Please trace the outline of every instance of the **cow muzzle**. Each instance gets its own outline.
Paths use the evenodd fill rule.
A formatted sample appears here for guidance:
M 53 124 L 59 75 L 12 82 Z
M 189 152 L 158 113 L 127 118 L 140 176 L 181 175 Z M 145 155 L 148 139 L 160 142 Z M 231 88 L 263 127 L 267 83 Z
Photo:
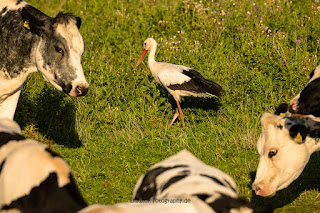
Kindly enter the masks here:
M 79 83 L 77 84 L 66 84 L 62 86 L 63 91 L 69 95 L 73 97 L 85 96 L 88 92 L 89 88 L 89 84 L 87 83 Z
M 83 85 L 78 85 L 77 87 L 76 85 L 75 92 L 75 93 L 77 97 L 80 96 L 85 96 L 87 93 L 89 89 L 89 86 Z
M 71 90 L 69 90 L 68 94 L 73 97 L 85 96 L 88 92 L 89 88 L 89 84 L 85 82 L 86 83 L 81 83 L 73 84 Z
M 263 184 L 259 184 L 253 183 L 252 190 L 255 191 L 255 194 L 261 196 L 266 197 L 270 197 L 274 195 L 275 195 L 276 191 L 271 189 L 271 187 L 267 187 Z

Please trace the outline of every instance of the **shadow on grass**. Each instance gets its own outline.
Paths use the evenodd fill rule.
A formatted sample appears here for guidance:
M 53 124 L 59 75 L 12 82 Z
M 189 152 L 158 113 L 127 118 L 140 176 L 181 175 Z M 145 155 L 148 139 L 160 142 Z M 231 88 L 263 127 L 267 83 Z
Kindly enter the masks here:
M 75 128 L 75 114 L 76 110 L 74 105 L 70 98 L 66 98 L 66 94 L 51 88 L 45 86 L 39 94 L 34 95 L 34 97 L 27 93 L 22 93 L 19 100 L 17 109 L 16 110 L 15 119 L 23 129 L 31 124 L 35 126 L 40 133 L 47 138 L 49 138 L 57 144 L 62 145 L 68 147 L 77 147 L 81 146 L 81 142 Z
M 292 203 L 295 199 L 299 197 L 299 195 L 305 191 L 310 190 L 318 190 L 320 186 L 320 153 L 314 153 L 311 157 L 306 167 L 300 176 L 291 184 L 286 188 L 277 192 L 273 197 L 267 198 L 262 197 L 258 196 L 253 193 L 251 200 L 253 204 L 257 206 L 261 206 L 272 205 L 274 209 L 280 208 L 288 204 Z M 256 172 L 250 172 L 251 180 L 251 184 L 250 189 L 255 178 Z
M 180 103 L 182 110 L 185 109 L 198 109 L 209 110 L 218 111 L 219 109 L 222 105 L 220 102 L 220 99 L 215 97 L 209 98 L 197 97 L 193 97 L 189 96 L 191 97 L 183 97 L 182 100 L 184 100 Z M 160 91 L 160 96 L 168 98 L 169 103 L 172 105 L 172 109 L 174 109 L 174 111 L 177 107 L 176 102 L 172 95 L 161 85 L 157 85 L 157 89 L 161 90 Z M 223 97 L 224 96 L 220 97 L 223 98 Z
M 221 106 L 221 104 L 219 98 L 214 98 L 216 97 L 210 98 L 206 98 L 188 97 L 184 97 L 184 99 L 182 103 L 183 104 L 183 108 L 201 109 L 205 110 L 209 110 L 218 111 Z

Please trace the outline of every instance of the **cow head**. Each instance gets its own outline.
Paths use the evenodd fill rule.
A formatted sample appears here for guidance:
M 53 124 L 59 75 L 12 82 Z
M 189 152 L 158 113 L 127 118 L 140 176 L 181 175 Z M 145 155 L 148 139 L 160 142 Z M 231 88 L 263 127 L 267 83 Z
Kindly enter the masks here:
M 35 35 L 35 38 L 39 40 L 33 49 L 32 58 L 37 68 L 49 82 L 55 86 L 58 90 L 63 91 L 71 96 L 79 96 L 86 95 L 89 85 L 84 76 L 81 64 L 81 57 L 84 51 L 84 42 L 79 30 L 81 23 L 81 19 L 71 14 L 67 14 L 59 13 L 54 19 L 48 16 L 29 5 L 22 9 L 22 16 L 26 30 Z
M 319 149 L 316 138 L 318 138 L 318 130 L 319 123 L 308 117 L 299 118 L 285 115 L 281 116 L 266 113 L 261 117 L 262 133 L 257 143 L 257 148 L 260 155 L 260 158 L 255 180 L 253 184 L 253 189 L 257 195 L 264 196 L 273 196 L 277 191 L 287 187 L 289 185 L 300 175 L 310 158 L 311 154 Z

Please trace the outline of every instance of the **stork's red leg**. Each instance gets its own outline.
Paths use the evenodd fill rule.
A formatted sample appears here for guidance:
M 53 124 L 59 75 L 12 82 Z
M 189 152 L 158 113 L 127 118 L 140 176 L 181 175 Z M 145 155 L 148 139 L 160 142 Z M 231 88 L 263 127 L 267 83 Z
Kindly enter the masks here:
M 176 100 L 177 106 L 179 110 L 181 120 L 182 120 L 183 129 L 185 130 L 184 116 L 181 108 L 180 105 L 179 101 Z
M 169 128 L 170 128 L 176 119 L 179 115 L 179 113 L 178 108 L 176 108 L 174 116 L 170 124 L 169 123 Z

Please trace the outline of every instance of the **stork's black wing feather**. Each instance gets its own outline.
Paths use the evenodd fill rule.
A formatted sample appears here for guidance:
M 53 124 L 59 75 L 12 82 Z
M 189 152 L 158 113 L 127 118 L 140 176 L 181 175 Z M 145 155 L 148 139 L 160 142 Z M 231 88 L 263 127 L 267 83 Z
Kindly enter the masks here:
M 212 81 L 206 79 L 198 72 L 192 69 L 188 70 L 183 70 L 182 74 L 186 75 L 192 79 L 182 84 L 172 84 L 167 87 L 173 90 L 183 90 L 192 92 L 197 93 L 208 93 L 217 96 L 221 96 L 221 93 L 225 92 L 220 85 Z

